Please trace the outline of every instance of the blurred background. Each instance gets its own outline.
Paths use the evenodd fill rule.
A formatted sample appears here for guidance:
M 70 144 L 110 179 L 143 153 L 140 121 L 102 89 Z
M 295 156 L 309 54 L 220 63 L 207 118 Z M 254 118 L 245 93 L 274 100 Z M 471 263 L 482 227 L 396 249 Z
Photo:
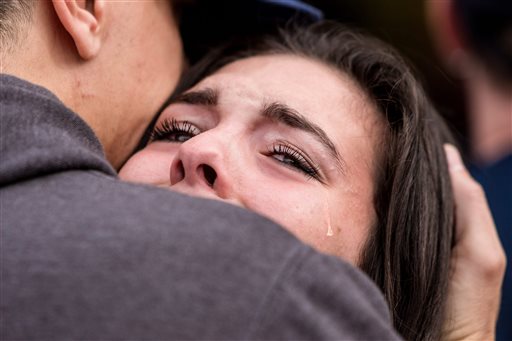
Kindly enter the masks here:
M 360 28 L 389 43 L 399 50 L 412 64 L 437 108 L 448 121 L 461 146 L 467 150 L 468 146 L 467 139 L 468 131 L 462 87 L 462 83 L 447 72 L 436 52 L 427 24 L 427 8 L 425 0 L 398 0 L 386 1 L 364 0 L 313 0 L 308 2 L 322 9 L 326 18 L 333 19 Z

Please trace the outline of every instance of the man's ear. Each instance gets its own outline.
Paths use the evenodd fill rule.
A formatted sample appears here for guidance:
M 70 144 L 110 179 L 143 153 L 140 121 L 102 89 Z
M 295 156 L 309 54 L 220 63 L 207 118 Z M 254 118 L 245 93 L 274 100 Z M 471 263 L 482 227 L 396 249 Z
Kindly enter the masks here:
M 85 60 L 93 58 L 97 55 L 102 45 L 101 32 L 104 23 L 103 22 L 105 6 L 105 0 L 52 0 L 54 8 L 61 23 L 73 39 L 79 55 Z

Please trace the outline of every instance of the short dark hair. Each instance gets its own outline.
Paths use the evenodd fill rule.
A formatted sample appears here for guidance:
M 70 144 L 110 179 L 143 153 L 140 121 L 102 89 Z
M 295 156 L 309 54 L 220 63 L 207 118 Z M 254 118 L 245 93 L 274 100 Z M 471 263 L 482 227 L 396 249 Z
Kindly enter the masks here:
M 4 52 L 11 49 L 17 42 L 27 23 L 29 23 L 32 19 L 32 14 L 35 1 L 31 0 L 2 0 L 0 3 L 0 31 L 1 47 Z
M 442 119 L 430 103 L 422 87 L 402 58 L 391 48 L 378 40 L 350 30 L 335 22 L 322 22 L 303 28 L 295 27 L 283 30 L 278 36 L 267 37 L 247 44 L 232 44 L 214 51 L 189 70 L 180 83 L 175 93 L 179 94 L 230 62 L 253 56 L 275 54 L 291 54 L 313 59 L 340 70 L 354 79 L 374 102 L 387 123 L 387 132 L 382 145 L 382 158 L 376 161 L 379 169 L 374 197 L 374 204 L 378 219 L 362 251 L 359 265 L 379 286 L 387 299 L 395 328 L 408 340 L 439 340 L 444 318 L 444 310 L 448 283 L 454 219 L 454 204 L 443 146 L 443 142 L 452 142 L 451 136 Z
M 8 51 L 17 44 L 21 34 L 26 27 L 26 25 L 32 21 L 33 10 L 36 3 L 34 0 L 0 0 L 0 40 L 2 51 Z M 174 13 L 178 19 L 183 9 L 194 4 L 196 0 L 170 0 L 172 5 Z

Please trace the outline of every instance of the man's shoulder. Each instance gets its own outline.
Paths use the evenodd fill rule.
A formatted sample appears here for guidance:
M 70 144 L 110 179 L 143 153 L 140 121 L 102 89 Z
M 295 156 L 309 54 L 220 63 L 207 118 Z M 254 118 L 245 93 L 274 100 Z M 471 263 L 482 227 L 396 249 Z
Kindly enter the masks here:
M 227 221 L 236 221 L 242 224 L 259 224 L 263 226 L 273 226 L 271 230 L 276 230 L 283 236 L 287 234 L 270 221 L 256 214 L 234 206 L 211 200 L 196 198 L 148 185 L 125 182 L 114 176 L 95 170 L 72 169 L 61 172 L 33 177 L 24 181 L 16 182 L 2 188 L 3 202 L 8 206 L 15 203 L 20 210 L 10 212 L 29 217 L 34 214 L 34 219 L 51 219 L 51 214 L 44 217 L 38 216 L 36 212 L 58 212 L 59 218 L 68 217 L 67 223 L 73 222 L 77 224 L 86 223 L 112 228 L 118 225 L 127 228 L 132 225 L 138 228 L 149 230 L 152 226 L 180 228 L 193 223 L 208 223 L 210 231 L 217 224 L 221 224 Z M 31 208 L 23 213 L 22 207 Z
M 316 338 L 362 335 L 351 324 L 369 320 L 380 325 L 375 330 L 393 335 L 382 296 L 363 274 L 344 263 L 316 252 L 300 242 L 279 226 L 256 214 L 221 202 L 189 197 L 158 188 L 121 182 L 100 172 L 75 170 L 36 178 L 2 188 L 2 268 L 10 274 L 1 282 L 9 296 L 4 305 L 12 307 L 5 322 L 13 322 L 10 335 L 29 337 L 30 329 L 63 328 L 59 333 L 72 338 L 87 335 L 104 338 L 236 338 L 299 337 L 302 330 L 295 323 L 308 323 L 310 336 Z M 21 323 L 27 315 L 34 315 L 30 321 L 62 321 L 57 324 Z M 34 306 L 46 308 L 33 311 Z
M 2 159 L 0 166 L 0 185 L 4 186 L 54 173 L 60 173 L 71 170 L 97 170 L 106 174 L 115 175 L 114 171 L 105 158 L 101 144 L 92 130 L 82 119 L 63 104 L 54 94 L 42 87 L 12 76 L 1 74 L 0 79 L 0 96 L 1 116 L 0 133 L 3 143 L 0 144 L 0 152 Z

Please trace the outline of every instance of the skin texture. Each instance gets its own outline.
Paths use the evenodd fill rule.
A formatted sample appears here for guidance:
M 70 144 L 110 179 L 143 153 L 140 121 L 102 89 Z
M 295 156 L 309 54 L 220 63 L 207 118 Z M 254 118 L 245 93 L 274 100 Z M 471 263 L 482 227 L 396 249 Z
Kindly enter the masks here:
M 22 38 L 14 44 L 17 48 L 2 56 L 2 71 L 42 86 L 50 90 L 67 106 L 75 112 L 90 125 L 102 143 L 108 159 L 115 168 L 119 168 L 135 148 L 149 122 L 172 91 L 179 77 L 182 66 L 182 46 L 170 1 L 151 0 L 147 1 L 111 1 L 95 0 L 91 8 L 87 8 L 85 1 L 72 1 L 37 1 L 33 3 L 32 21 L 21 25 Z
M 187 103 L 173 103 L 163 112 L 156 126 L 158 130 L 166 120 L 173 118 L 178 122 L 189 121 L 192 133 L 167 135 L 167 140 L 153 142 L 132 157 L 120 171 L 120 177 L 125 180 L 154 184 L 187 194 L 222 200 L 259 212 L 281 224 L 301 239 L 322 251 L 342 257 L 357 265 L 359 252 L 375 219 L 373 204 L 376 147 L 383 125 L 373 106 L 358 87 L 346 76 L 318 62 L 295 56 L 276 55 L 247 58 L 228 65 L 192 88 L 188 93 L 213 88 L 218 94 L 218 105 L 199 105 Z M 325 147 L 312 134 L 262 116 L 262 109 L 274 102 L 288 105 L 321 128 L 332 141 L 343 161 L 342 169 Z M 293 147 L 319 168 L 320 180 L 302 172 L 281 149 L 285 144 Z M 208 181 L 207 168 L 215 170 L 216 178 L 212 185 Z M 180 137 L 187 139 L 182 143 L 168 141 Z

